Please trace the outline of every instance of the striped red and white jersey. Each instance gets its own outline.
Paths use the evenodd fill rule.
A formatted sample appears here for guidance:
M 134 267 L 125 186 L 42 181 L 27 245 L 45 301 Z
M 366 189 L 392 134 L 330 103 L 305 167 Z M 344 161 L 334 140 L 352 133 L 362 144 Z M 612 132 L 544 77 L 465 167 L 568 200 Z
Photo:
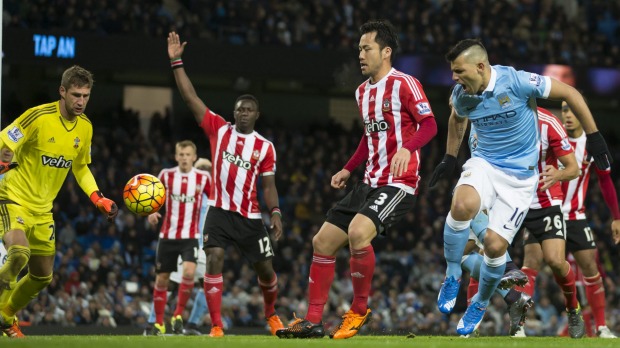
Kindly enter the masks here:
M 538 168 L 539 173 L 542 173 L 547 166 L 553 166 L 558 169 L 558 158 L 573 153 L 573 149 L 569 141 L 564 127 L 559 119 L 549 111 L 543 108 L 538 107 L 538 122 L 540 133 L 540 144 L 541 144 L 539 157 Z M 560 181 L 556 182 L 553 186 L 544 191 L 539 191 L 543 184 L 539 183 L 536 193 L 530 206 L 531 209 L 539 209 L 548 208 L 552 206 L 558 206 L 562 205 L 563 195 Z
M 415 195 L 419 179 L 420 149 L 416 150 L 411 156 L 407 171 L 401 176 L 395 179 L 390 173 L 390 164 L 393 157 L 396 153 L 417 131 L 419 122 L 426 117 L 434 117 L 430 105 L 419 81 L 410 75 L 392 69 L 389 73 L 379 81 L 372 85 L 368 79 L 356 89 L 356 99 L 365 129 L 369 152 L 368 159 L 366 163 L 364 182 L 372 187 L 388 186 L 394 186 L 402 189 L 408 193 Z
M 584 131 L 581 136 L 577 138 L 568 138 L 574 149 L 577 162 L 580 166 L 581 171 L 580 176 L 568 182 L 562 182 L 562 189 L 564 196 L 562 207 L 562 211 L 566 220 L 571 220 L 586 219 L 584 204 L 589 183 L 593 159 L 586 153 L 586 135 Z M 601 172 L 605 172 L 609 173 L 611 169 L 607 168 L 606 170 L 597 170 Z
M 255 219 L 262 219 L 257 196 L 257 183 L 259 175 L 264 176 L 275 175 L 276 167 L 276 154 L 274 145 L 268 140 L 255 131 L 249 134 L 243 134 L 236 131 L 234 126 L 219 115 L 207 109 L 201 125 L 210 142 L 213 166 L 213 173 L 214 183 L 208 199 L 209 205 L 240 214 L 246 218 Z
M 172 168 L 164 169 L 160 172 L 158 177 L 166 189 L 166 196 L 165 213 L 159 236 L 160 239 L 198 239 L 201 234 L 199 229 L 200 219 L 200 213 L 203 196 L 203 192 L 208 194 L 212 185 L 212 178 L 209 172 L 193 168 L 188 173 L 182 173 L 178 166 Z

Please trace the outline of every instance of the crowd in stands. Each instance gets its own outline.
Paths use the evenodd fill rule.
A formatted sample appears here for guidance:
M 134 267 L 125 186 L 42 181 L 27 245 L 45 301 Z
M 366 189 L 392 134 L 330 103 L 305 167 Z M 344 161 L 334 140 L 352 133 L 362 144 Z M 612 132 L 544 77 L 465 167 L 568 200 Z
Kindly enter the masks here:
M 35 325 L 57 325 L 72 326 L 93 324 L 107 326 L 126 325 L 143 326 L 148 315 L 155 276 L 153 262 L 158 231 L 149 226 L 145 218 L 137 217 L 124 209 L 121 196 L 124 184 L 133 175 L 144 172 L 157 174 L 161 168 L 174 166 L 174 142 L 189 137 L 199 145 L 199 155 L 208 157 L 209 151 L 206 139 L 196 126 L 182 134 L 172 134 L 171 115 L 155 115 L 146 135 L 141 132 L 137 112 L 119 109 L 105 114 L 110 116 L 95 122 L 91 169 L 104 193 L 120 204 L 121 210 L 115 224 L 109 224 L 90 203 L 73 179 L 67 181 L 54 205 L 57 234 L 57 259 L 53 283 L 19 315 L 21 319 Z M 377 254 L 377 268 L 370 303 L 374 317 L 366 329 L 376 333 L 399 333 L 454 334 L 458 318 L 457 314 L 447 317 L 437 311 L 436 297 L 443 278 L 445 263 L 442 248 L 443 222 L 449 207 L 451 189 L 457 180 L 442 182 L 438 189 L 429 192 L 427 181 L 432 170 L 443 154 L 446 132 L 440 128 L 439 136 L 422 150 L 422 187 L 416 206 L 398 226 L 389 230 L 386 236 L 377 238 L 373 244 Z M 275 245 L 274 267 L 278 273 L 280 292 L 276 308 L 285 322 L 293 317 L 293 313 L 305 314 L 306 308 L 306 288 L 312 252 L 311 240 L 324 220 L 325 212 L 346 193 L 331 189 L 329 183 L 331 176 L 345 163 L 354 150 L 362 133 L 361 127 L 348 131 L 337 126 L 309 127 L 303 130 L 273 128 L 265 125 L 269 121 L 260 119 L 257 130 L 274 142 L 278 156 L 277 184 L 284 223 L 284 235 Z M 226 329 L 264 326 L 261 295 L 254 272 L 235 249 L 227 250 L 224 275 L 223 317 Z M 608 325 L 613 330 L 620 331 L 620 289 L 615 286 L 620 280 L 612 265 L 619 255 L 609 239 L 609 216 L 596 184 L 591 184 L 588 207 L 591 226 L 598 237 L 601 257 L 606 273 L 609 318 Z M 566 320 L 561 293 L 549 272 L 540 272 L 536 293 L 536 309 L 528 322 L 528 334 L 554 335 Z M 337 258 L 337 273 L 327 308 L 326 325 L 334 325 L 348 308 L 352 297 L 348 250 L 343 249 Z M 492 304 L 482 329 L 483 334 L 506 334 L 508 322 L 505 303 L 498 297 Z M 516 240 L 512 253 L 516 262 L 520 264 L 522 249 Z M 459 298 L 455 313 L 461 313 L 465 310 L 464 292 Z M 353 181 L 361 179 L 361 167 L 352 176 Z M 211 322 L 207 313 L 203 323 L 206 329 Z M 616 158 L 614 173 L 619 169 L 620 158 Z
M 492 60 L 507 65 L 525 60 L 533 63 L 602 66 L 617 67 L 620 61 L 620 5 L 618 1 L 596 0 L 429 0 L 413 1 L 391 0 L 238 0 L 234 1 L 180 0 L 119 0 L 115 1 L 77 0 L 5 0 L 4 5 L 4 26 L 42 29 L 58 29 L 107 35 L 143 35 L 162 38 L 173 28 L 185 38 L 197 38 L 236 45 L 274 45 L 302 47 L 309 49 L 354 49 L 357 45 L 359 25 L 372 18 L 387 18 L 398 28 L 403 53 L 444 55 L 447 48 L 463 38 L 480 37 L 493 55 Z

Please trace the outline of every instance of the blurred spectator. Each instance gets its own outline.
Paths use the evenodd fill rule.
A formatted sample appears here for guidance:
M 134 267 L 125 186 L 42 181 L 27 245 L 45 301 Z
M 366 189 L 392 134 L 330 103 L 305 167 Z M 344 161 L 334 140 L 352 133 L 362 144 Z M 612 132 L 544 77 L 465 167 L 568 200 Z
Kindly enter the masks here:
M 4 26 L 37 29 L 57 29 L 106 35 L 138 35 L 162 38 L 169 30 L 174 30 L 183 37 L 196 38 L 234 45 L 273 45 L 302 47 L 308 49 L 340 49 L 353 50 L 356 45 L 357 28 L 365 21 L 387 15 L 400 32 L 403 52 L 418 54 L 443 54 L 449 46 L 465 38 L 479 37 L 494 56 L 490 59 L 509 66 L 524 60 L 541 64 L 594 65 L 617 66 L 620 59 L 620 3 L 616 1 L 597 0 L 585 1 L 567 0 L 523 1 L 505 0 L 431 1 L 374 0 L 361 2 L 346 0 L 320 1 L 307 2 L 282 0 L 266 1 L 202 1 L 198 0 L 86 2 L 58 0 L 38 1 L 6 0 L 4 6 Z

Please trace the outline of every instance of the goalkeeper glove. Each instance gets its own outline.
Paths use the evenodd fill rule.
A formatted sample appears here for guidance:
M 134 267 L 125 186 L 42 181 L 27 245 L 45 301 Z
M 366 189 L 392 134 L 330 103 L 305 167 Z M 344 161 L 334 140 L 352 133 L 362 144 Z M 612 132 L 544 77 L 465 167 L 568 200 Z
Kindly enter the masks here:
M 593 133 L 586 135 L 586 150 L 589 155 L 593 157 L 595 163 L 599 170 L 604 170 L 610 168 L 611 161 L 613 163 L 613 158 L 601 133 L 598 131 Z
M 0 175 L 4 174 L 8 171 L 18 166 L 18 163 L 14 162 L 9 163 L 0 161 Z
M 90 199 L 100 212 L 106 215 L 109 222 L 113 222 L 118 213 L 118 208 L 115 202 L 109 199 L 104 197 L 100 191 L 95 191 L 90 195 Z

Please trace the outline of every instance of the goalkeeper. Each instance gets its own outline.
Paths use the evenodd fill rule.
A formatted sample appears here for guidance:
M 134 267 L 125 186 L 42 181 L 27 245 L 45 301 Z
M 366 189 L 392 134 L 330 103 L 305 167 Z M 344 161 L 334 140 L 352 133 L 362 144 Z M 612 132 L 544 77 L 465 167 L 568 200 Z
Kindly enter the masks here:
M 7 173 L 0 183 L 0 235 L 8 254 L 6 262 L 0 269 L 0 331 L 12 338 L 24 337 L 18 325 L 16 313 L 23 308 L 45 288 L 52 280 L 55 251 L 55 225 L 51 211 L 53 203 L 71 168 L 79 186 L 111 223 L 118 213 L 117 204 L 102 195 L 88 166 L 91 161 L 90 151 L 93 129 L 91 122 L 84 114 L 93 86 L 93 78 L 90 72 L 78 66 L 73 66 L 64 71 L 59 89 L 60 100 L 28 109 L 12 123 L 0 132 L 0 149 L 13 151 L 15 163 L 0 162 L 0 174 Z M 17 275 L 28 265 L 28 273 L 17 282 Z

